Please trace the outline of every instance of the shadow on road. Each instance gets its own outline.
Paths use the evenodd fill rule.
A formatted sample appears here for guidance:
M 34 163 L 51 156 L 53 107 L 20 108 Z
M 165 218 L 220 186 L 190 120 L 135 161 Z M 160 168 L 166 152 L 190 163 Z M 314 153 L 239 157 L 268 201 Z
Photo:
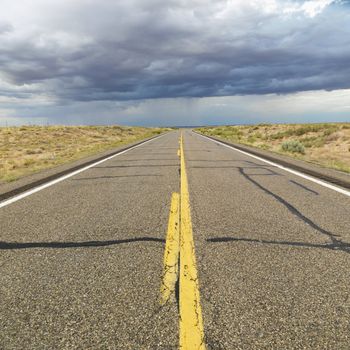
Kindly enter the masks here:
M 15 242 L 8 242 L 0 241 L 0 250 L 26 249 L 33 248 L 69 248 L 92 247 L 97 247 L 108 246 L 112 245 L 125 244 L 137 242 L 150 242 L 165 243 L 164 239 L 153 237 L 138 237 L 134 238 L 117 240 L 95 241 L 69 242 Z
M 138 164 L 136 165 L 128 165 L 110 166 L 104 166 L 94 167 L 90 169 L 91 171 L 91 169 L 112 168 L 138 168 L 159 167 L 177 167 L 180 165 L 176 164 L 157 164 L 159 165 L 153 164 Z
M 125 159 L 121 159 L 119 158 L 118 162 L 129 162 L 146 161 L 175 161 L 178 159 L 174 158 L 150 158 L 134 159 L 129 159 L 131 158 Z
M 72 179 L 72 181 L 88 180 L 103 179 L 120 178 L 137 177 L 161 177 L 165 175 L 157 174 L 140 174 L 138 175 L 129 175 L 111 176 L 104 176 L 96 177 L 82 178 Z
M 239 171 L 242 169 L 249 169 L 262 170 L 268 172 L 266 173 L 257 173 L 247 174 L 245 175 L 254 176 L 279 176 L 283 177 L 285 175 L 280 174 L 270 168 L 274 168 L 273 167 L 267 166 L 247 166 L 245 167 L 229 165 L 227 166 L 188 166 L 188 168 L 193 169 L 238 169 Z

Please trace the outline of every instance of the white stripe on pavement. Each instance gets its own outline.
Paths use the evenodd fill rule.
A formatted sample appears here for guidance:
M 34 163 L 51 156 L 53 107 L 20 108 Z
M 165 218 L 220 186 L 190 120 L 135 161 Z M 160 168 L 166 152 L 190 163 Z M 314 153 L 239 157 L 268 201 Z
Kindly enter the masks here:
M 30 190 L 26 191 L 7 200 L 0 202 L 0 208 L 4 207 L 28 196 L 29 196 L 46 188 L 54 185 L 69 178 L 104 162 L 114 158 L 125 153 L 143 145 L 147 143 L 163 137 L 166 134 L 164 134 L 144 142 L 138 145 L 132 147 L 119 153 L 113 155 L 101 160 L 82 168 L 72 172 L 68 174 L 38 186 Z
M 260 157 L 238 149 L 233 146 L 230 146 L 224 143 L 217 140 L 212 139 L 204 135 L 198 134 L 199 133 L 196 134 L 200 136 L 213 142 L 217 142 L 226 147 L 261 161 L 274 166 L 281 169 L 298 176 L 318 184 L 322 186 L 333 190 L 343 194 L 350 197 L 350 191 L 347 190 L 336 186 L 324 181 L 320 180 L 316 178 L 291 169 L 287 167 L 283 166 Z

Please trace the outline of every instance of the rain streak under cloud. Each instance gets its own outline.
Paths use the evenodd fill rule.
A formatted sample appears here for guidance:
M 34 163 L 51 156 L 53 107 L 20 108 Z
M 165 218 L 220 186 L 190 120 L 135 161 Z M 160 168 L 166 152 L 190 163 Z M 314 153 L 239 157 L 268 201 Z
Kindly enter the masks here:
M 99 0 L 53 1 L 35 0 L 29 1 L 3 0 L 0 16 L 0 124 L 7 120 L 17 123 L 36 122 L 101 124 L 107 123 L 142 124 L 184 124 L 252 122 L 261 121 L 344 120 L 350 119 L 350 8 L 348 1 L 319 0 L 297 1 L 268 0 L 264 1 L 221 0 L 211 1 L 152 0 L 116 1 Z

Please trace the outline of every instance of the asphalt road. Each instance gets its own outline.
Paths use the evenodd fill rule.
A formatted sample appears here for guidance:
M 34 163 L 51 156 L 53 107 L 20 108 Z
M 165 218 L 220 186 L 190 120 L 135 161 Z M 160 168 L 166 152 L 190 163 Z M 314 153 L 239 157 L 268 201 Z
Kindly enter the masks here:
M 0 349 L 179 349 L 178 303 L 175 299 L 161 307 L 159 301 L 166 233 L 172 192 L 179 192 L 179 132 L 172 132 L 0 209 Z M 350 198 L 342 194 L 257 160 L 185 130 L 183 134 L 193 229 L 206 349 L 350 349 Z

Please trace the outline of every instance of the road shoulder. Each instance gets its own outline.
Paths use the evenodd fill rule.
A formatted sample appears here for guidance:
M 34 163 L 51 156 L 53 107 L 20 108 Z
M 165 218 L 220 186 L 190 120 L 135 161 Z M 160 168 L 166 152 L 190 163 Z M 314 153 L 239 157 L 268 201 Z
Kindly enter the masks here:
M 195 131 L 193 131 L 197 134 L 222 143 L 226 145 L 231 146 L 237 149 L 251 154 L 279 164 L 286 167 L 331 183 L 344 188 L 350 189 L 350 175 L 336 170 L 322 167 L 315 164 L 291 158 L 287 156 L 281 155 L 246 145 L 233 143 L 223 139 L 211 136 L 203 135 Z
M 75 171 L 111 156 L 112 156 L 136 146 L 165 134 L 165 133 L 154 136 L 138 141 L 99 153 L 92 156 L 82 158 L 78 160 L 61 165 L 56 167 L 41 171 L 37 173 L 23 177 L 13 182 L 2 184 L 0 186 L 0 202 L 7 199 L 50 181 L 54 180 L 71 172 Z

